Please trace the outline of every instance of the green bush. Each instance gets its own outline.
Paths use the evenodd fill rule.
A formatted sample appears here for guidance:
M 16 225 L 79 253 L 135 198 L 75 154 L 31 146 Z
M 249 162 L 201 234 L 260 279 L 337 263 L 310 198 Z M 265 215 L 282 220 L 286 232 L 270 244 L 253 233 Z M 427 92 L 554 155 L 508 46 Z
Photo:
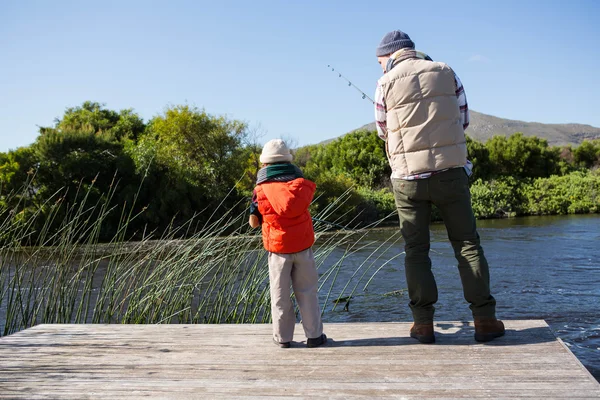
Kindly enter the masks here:
M 355 131 L 324 145 L 308 146 L 296 152 L 297 163 L 304 171 L 305 175 L 311 179 L 318 180 L 322 174 L 332 173 L 339 176 L 343 175 L 349 178 L 358 185 L 373 188 L 379 188 L 384 187 L 391 172 L 385 153 L 385 142 L 379 138 L 375 131 Z
M 505 177 L 488 181 L 484 181 L 480 179 L 476 180 L 471 186 L 472 205 L 474 213 L 477 218 L 489 218 L 508 217 L 518 215 L 522 213 L 523 196 L 523 184 L 513 177 Z
M 395 202 L 393 193 L 388 189 L 386 188 L 375 190 L 369 188 L 361 187 L 357 191 L 361 197 L 362 201 L 359 208 L 364 216 L 365 222 L 374 222 L 388 217 L 389 222 L 398 221 Z
M 549 148 L 546 140 L 541 138 L 525 136 L 519 132 L 507 137 L 499 136 L 495 136 L 486 143 L 486 147 L 489 152 L 489 158 L 494 172 L 493 176 L 514 176 L 524 178 L 548 177 L 559 170 L 559 148 Z
M 387 188 L 377 190 L 365 187 L 358 186 L 352 179 L 345 175 L 326 172 L 321 174 L 316 181 L 317 189 L 311 209 L 312 214 L 321 213 L 327 221 L 345 226 L 362 227 L 388 217 L 391 213 L 390 222 L 397 221 L 397 217 L 395 213 L 395 203 L 393 193 Z
M 528 214 L 537 215 L 570 214 L 593 213 L 600 212 L 600 173 L 587 171 L 588 172 L 577 171 L 564 176 L 552 176 L 548 178 L 543 178 L 537 179 L 529 186 L 525 192 L 527 198 L 526 205 Z
M 326 172 L 321 174 L 315 181 L 317 188 L 314 200 L 310 209 L 312 215 L 321 214 L 324 219 L 332 223 L 345 225 L 351 221 L 356 215 L 354 211 L 361 202 L 361 197 L 357 192 L 354 182 L 348 177 L 344 175 L 338 175 L 330 172 Z

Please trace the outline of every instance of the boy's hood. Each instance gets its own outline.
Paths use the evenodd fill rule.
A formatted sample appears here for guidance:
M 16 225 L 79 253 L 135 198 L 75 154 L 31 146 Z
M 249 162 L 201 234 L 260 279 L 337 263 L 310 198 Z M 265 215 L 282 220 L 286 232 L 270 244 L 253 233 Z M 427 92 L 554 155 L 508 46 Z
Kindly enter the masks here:
M 269 182 L 261 185 L 264 193 L 272 207 L 279 216 L 290 218 L 300 215 L 307 210 L 313 198 L 315 192 L 316 186 L 312 181 L 302 178 L 298 178 L 287 182 Z

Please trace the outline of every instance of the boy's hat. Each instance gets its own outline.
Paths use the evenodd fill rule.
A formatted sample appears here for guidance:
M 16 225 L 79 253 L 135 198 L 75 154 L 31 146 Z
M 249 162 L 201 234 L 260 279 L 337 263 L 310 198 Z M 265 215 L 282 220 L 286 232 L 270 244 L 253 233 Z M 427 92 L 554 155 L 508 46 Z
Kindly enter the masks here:
M 263 148 L 262 153 L 260 156 L 260 162 L 266 164 L 270 164 L 278 162 L 292 162 L 293 157 L 285 142 L 280 139 L 273 139 L 266 143 Z

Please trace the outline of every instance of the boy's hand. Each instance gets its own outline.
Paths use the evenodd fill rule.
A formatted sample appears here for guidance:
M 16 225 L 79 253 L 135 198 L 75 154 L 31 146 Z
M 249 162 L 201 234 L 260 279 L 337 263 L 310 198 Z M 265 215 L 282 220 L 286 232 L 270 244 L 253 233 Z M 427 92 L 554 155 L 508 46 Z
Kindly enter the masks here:
M 258 202 L 256 192 L 256 190 L 254 190 L 252 195 L 252 199 L 250 205 L 250 213 L 249 224 L 252 228 L 256 228 L 260 226 L 262 223 L 262 216 L 258 208 Z
M 256 228 L 260 226 L 260 222 L 258 216 L 251 214 L 249 218 L 249 224 L 252 228 Z

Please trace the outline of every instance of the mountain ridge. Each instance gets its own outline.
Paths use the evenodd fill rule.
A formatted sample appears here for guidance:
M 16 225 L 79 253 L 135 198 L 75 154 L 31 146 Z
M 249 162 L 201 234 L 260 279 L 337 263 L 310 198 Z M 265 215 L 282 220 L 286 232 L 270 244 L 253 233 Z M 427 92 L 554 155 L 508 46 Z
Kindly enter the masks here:
M 550 146 L 577 145 L 586 139 L 600 139 L 600 128 L 594 127 L 590 125 L 575 123 L 553 124 L 506 119 L 470 110 L 470 124 L 465 133 L 473 139 L 484 142 L 496 135 L 509 136 L 517 132 L 521 132 L 526 136 L 535 136 L 546 139 Z M 360 130 L 376 130 L 375 123 L 372 122 L 347 133 L 349 133 Z M 332 141 L 338 138 L 336 138 L 321 142 L 318 144 L 324 144 Z

